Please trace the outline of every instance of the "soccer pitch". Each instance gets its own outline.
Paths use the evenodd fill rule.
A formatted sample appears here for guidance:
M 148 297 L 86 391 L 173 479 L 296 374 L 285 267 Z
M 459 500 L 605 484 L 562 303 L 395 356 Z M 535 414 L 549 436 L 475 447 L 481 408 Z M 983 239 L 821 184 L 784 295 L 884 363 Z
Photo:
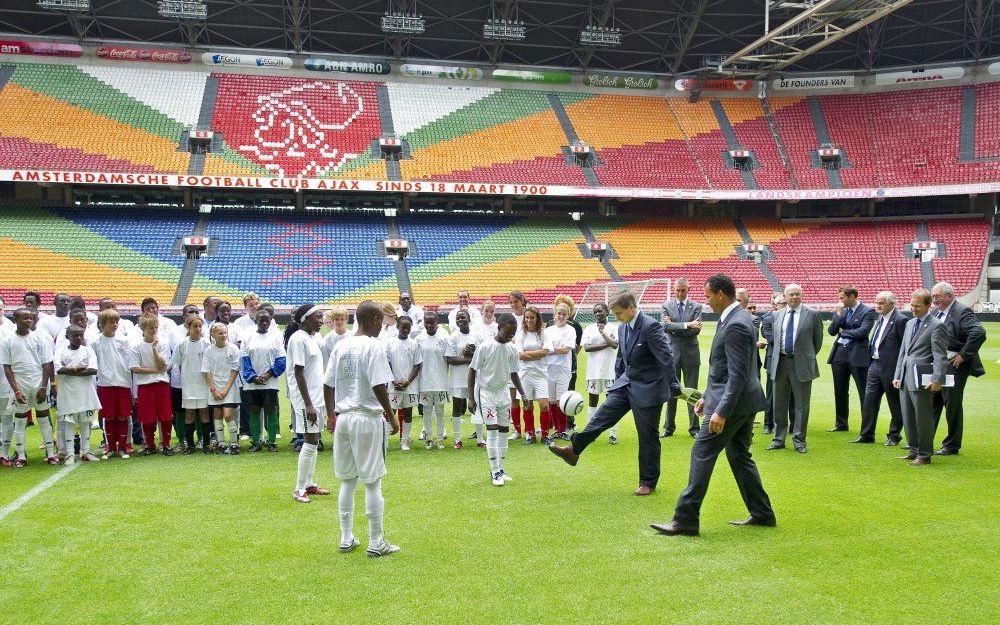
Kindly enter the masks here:
M 658 536 L 647 524 L 670 520 L 677 495 L 686 483 L 691 442 L 681 425 L 674 437 L 662 441 L 662 474 L 656 494 L 642 499 L 631 494 L 637 484 L 636 437 L 630 419 L 623 420 L 617 447 L 604 437 L 589 448 L 577 468 L 567 466 L 543 447 L 512 441 L 506 465 L 515 482 L 501 488 L 490 486 L 485 452 L 469 442 L 463 449 L 401 451 L 393 439 L 384 486 L 386 538 L 403 548 L 396 556 L 372 560 L 361 549 L 346 555 L 338 552 L 339 528 L 328 432 L 316 479 L 335 494 L 304 506 L 291 500 L 297 463 L 285 428 L 279 452 L 220 456 L 138 457 L 57 469 L 42 463 L 37 427 L 29 429 L 29 467 L 0 470 L 0 545 L 7 565 L 0 584 L 0 610 L 7 622 L 30 623 L 381 623 L 605 623 L 890 624 L 935 619 L 951 624 L 996 622 L 1000 603 L 997 523 L 1000 519 L 1000 411 L 994 403 L 1000 395 L 1000 324 L 991 322 L 982 352 L 988 375 L 970 380 L 966 394 L 966 429 L 961 456 L 935 458 L 929 467 L 912 467 L 893 458 L 901 449 L 882 446 L 889 410 L 882 406 L 876 445 L 848 445 L 857 434 L 860 412 L 852 390 L 850 433 L 825 433 L 833 423 L 830 370 L 824 363 L 814 391 L 807 455 L 791 450 L 765 452 L 769 437 L 757 433 L 752 449 L 778 518 L 778 528 L 730 527 L 726 521 L 747 515 L 723 455 L 703 508 L 700 538 Z M 355 531 L 364 544 L 368 538 L 360 488 Z M 702 389 L 714 323 L 702 332 Z M 282 428 L 288 427 L 287 405 L 283 397 Z

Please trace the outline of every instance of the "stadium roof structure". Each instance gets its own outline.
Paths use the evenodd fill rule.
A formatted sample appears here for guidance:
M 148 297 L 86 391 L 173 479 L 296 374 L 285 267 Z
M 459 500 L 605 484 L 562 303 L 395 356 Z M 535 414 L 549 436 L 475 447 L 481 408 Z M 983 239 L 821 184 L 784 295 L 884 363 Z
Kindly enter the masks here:
M 181 22 L 160 17 L 156 0 L 91 0 L 88 12 L 75 14 L 40 8 L 38 0 L 4 0 L 0 6 L 0 31 L 17 37 L 32 36 L 103 42 L 128 42 L 212 49 L 238 48 L 353 57 L 401 58 L 496 66 L 527 66 L 669 74 L 697 73 L 751 46 L 765 34 L 765 0 L 207 0 L 207 19 L 203 22 Z M 898 3 L 889 14 L 784 67 L 767 71 L 800 72 L 869 71 L 879 68 L 980 61 L 1000 54 L 1000 13 L 994 0 L 916 0 Z M 771 28 L 797 13 L 826 2 L 846 14 L 876 4 L 893 4 L 887 0 L 769 0 Z M 381 18 L 388 9 L 423 15 L 426 32 L 408 38 L 381 32 Z M 523 41 L 490 41 L 483 38 L 483 23 L 492 16 L 525 22 L 526 36 Z M 620 47 L 583 47 L 579 35 L 586 25 L 621 28 L 622 40 Z

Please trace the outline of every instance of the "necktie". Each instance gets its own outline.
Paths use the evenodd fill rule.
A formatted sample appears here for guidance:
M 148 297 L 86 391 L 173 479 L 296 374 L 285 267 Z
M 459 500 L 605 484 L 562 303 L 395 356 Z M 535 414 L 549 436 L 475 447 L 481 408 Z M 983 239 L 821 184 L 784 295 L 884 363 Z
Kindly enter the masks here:
M 939 320 L 943 319 L 944 315 L 944 311 L 938 311 L 935 316 Z
M 919 332 L 922 320 L 919 318 L 917 318 L 911 338 L 911 346 L 914 344 Z
M 629 333 L 630 329 L 628 324 L 623 324 L 621 327 L 621 338 L 620 345 L 623 351 L 626 351 L 628 347 L 628 341 Z
M 784 353 L 787 355 L 792 355 L 793 353 L 795 319 L 796 310 L 790 308 L 789 313 L 788 322 L 786 326 L 784 340 L 784 347 L 785 345 Z
M 843 327 L 849 327 L 851 320 L 853 316 L 854 310 L 849 308 L 846 313 L 845 319 Z M 839 340 L 840 343 L 845 346 L 849 345 L 850 339 L 842 337 Z
M 870 354 L 873 354 L 877 343 L 880 331 L 884 321 L 884 317 L 880 317 L 878 322 L 874 330 L 870 344 Z
M 686 320 L 685 318 L 684 309 L 684 302 L 679 302 L 678 306 L 680 321 L 682 322 Z

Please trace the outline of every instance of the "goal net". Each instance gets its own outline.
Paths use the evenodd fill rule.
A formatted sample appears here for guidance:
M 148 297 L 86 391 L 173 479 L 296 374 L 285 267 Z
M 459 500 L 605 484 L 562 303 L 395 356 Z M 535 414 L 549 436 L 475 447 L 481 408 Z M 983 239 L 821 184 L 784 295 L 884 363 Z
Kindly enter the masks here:
M 647 314 L 651 314 L 659 318 L 662 304 L 672 293 L 672 280 L 667 278 L 637 281 L 607 282 L 599 282 L 588 285 L 577 307 L 574 319 L 580 323 L 585 324 L 594 322 L 593 306 L 598 303 L 608 303 L 614 296 L 623 291 L 631 292 L 635 296 L 639 309 Z

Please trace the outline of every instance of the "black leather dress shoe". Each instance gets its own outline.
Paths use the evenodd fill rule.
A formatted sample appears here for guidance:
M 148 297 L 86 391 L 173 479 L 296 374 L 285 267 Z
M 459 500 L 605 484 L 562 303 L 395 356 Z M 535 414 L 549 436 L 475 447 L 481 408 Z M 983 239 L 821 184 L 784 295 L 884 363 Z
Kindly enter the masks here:
M 942 447 L 934 452 L 934 455 L 941 456 L 958 455 L 959 451 L 958 450 L 946 448 Z
M 825 431 L 830 432 L 844 432 L 848 431 L 848 427 L 834 427 L 827 430 Z
M 773 442 L 765 449 L 768 450 L 774 450 L 785 449 L 785 444 L 774 442 Z
M 763 435 L 764 434 L 769 434 L 773 433 L 773 428 L 771 427 L 765 426 L 762 430 Z
M 649 525 L 660 534 L 671 536 L 681 535 L 690 536 L 699 536 L 699 527 L 685 527 L 678 524 L 674 521 L 670 522 L 665 524 L 653 524 Z
M 888 439 L 883 443 L 885 447 L 886 446 L 897 446 L 901 443 L 901 439 Z
M 804 446 L 797 446 L 795 449 L 797 453 L 803 454 L 807 453 L 807 448 Z
M 875 439 L 871 439 L 859 436 L 859 437 L 849 442 L 851 443 L 860 444 L 873 444 Z
M 747 519 L 729 521 L 729 524 L 736 526 L 761 526 L 772 527 L 776 526 L 776 519 L 772 517 L 770 518 L 758 518 L 751 515 L 746 518 Z
M 662 430 L 659 436 L 661 438 L 665 438 L 670 437 L 673 435 L 673 431 L 668 431 L 664 430 L 663 432 Z

